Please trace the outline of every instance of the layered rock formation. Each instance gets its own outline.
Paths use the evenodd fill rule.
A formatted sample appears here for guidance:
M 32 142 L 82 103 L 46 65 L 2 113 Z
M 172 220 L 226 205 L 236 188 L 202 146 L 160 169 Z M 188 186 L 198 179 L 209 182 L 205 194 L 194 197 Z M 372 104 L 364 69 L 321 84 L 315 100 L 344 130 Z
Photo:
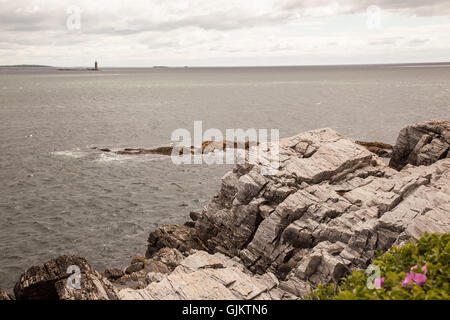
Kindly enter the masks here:
M 119 292 L 119 298 L 127 300 L 153 300 L 157 299 L 180 300 L 191 300 L 195 299 L 205 300 L 212 299 L 231 300 L 270 299 L 280 299 L 284 297 L 292 297 L 278 288 L 279 282 L 277 278 L 271 273 L 266 273 L 262 275 L 254 275 L 235 259 L 231 259 L 219 253 L 211 255 L 204 251 L 196 251 L 180 262 L 173 272 L 167 275 L 150 273 L 152 280 L 148 286 L 141 290 L 124 289 Z
M 268 175 L 268 162 L 238 165 L 223 177 L 220 191 L 205 207 L 201 213 L 191 213 L 192 222 L 183 225 L 162 227 L 151 234 L 145 257 L 136 257 L 126 270 L 107 270 L 104 277 L 90 267 L 83 259 L 66 257 L 49 262 L 43 267 L 30 269 L 23 275 L 15 290 L 16 298 L 108 299 L 276 299 L 301 297 L 320 284 L 338 280 L 353 269 L 367 267 L 377 251 L 383 251 L 410 238 L 418 238 L 426 232 L 448 233 L 450 229 L 450 194 L 449 121 L 441 120 L 418 124 L 402 130 L 392 156 L 392 168 L 383 163 L 375 154 L 358 144 L 330 129 L 311 131 L 280 141 L 280 169 L 273 174 Z M 77 291 L 68 291 L 64 284 L 68 276 L 65 269 L 68 263 L 82 265 L 84 287 Z
M 450 120 L 432 120 L 408 126 L 402 129 L 397 140 L 391 160 L 390 166 L 399 170 L 403 168 L 406 164 L 410 164 L 418 166 L 423 165 L 429 165 L 441 159 L 450 157 L 449 149 L 450 141 Z

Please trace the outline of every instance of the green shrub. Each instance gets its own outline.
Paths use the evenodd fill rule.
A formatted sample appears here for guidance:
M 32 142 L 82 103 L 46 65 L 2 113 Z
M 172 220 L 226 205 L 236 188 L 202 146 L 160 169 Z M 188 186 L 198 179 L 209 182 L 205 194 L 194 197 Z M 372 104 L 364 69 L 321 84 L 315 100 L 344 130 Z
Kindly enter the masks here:
M 318 300 L 449 300 L 450 296 L 450 234 L 426 234 L 417 241 L 412 240 L 400 247 L 393 247 L 385 253 L 374 260 L 371 265 L 378 266 L 384 281 L 381 287 L 371 289 L 367 286 L 368 278 L 373 279 L 373 275 L 363 271 L 354 271 L 353 274 L 342 279 L 339 284 L 320 285 L 317 289 L 309 294 L 307 299 Z M 407 285 L 404 281 L 408 274 L 413 277 L 422 278 L 423 281 L 411 282 Z M 422 266 L 426 266 L 423 271 Z M 414 270 L 410 269 L 417 266 Z

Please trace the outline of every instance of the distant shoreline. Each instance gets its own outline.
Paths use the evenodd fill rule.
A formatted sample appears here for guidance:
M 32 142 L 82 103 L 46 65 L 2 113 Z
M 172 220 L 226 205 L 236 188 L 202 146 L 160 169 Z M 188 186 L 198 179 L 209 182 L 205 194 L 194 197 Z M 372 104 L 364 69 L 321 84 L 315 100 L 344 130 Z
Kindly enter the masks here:
M 0 68 L 53 68 L 55 67 L 44 65 L 0 65 Z
M 88 68 L 59 68 L 56 70 L 61 71 L 100 71 L 100 69 Z
M 60 71 L 100 71 L 100 69 L 82 67 L 66 68 L 60 68 L 52 66 L 40 65 L 6 65 L 4 66 L 0 66 L 0 68 L 11 69 L 50 69 Z

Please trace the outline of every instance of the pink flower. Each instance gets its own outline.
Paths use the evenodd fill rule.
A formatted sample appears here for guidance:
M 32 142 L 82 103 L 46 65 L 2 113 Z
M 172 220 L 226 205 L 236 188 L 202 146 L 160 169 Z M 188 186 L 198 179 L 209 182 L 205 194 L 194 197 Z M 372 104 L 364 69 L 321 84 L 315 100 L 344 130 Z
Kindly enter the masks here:
M 380 289 L 382 288 L 385 281 L 385 277 L 381 278 L 379 278 L 374 280 L 374 284 L 375 288 Z
M 407 274 L 405 278 L 402 282 L 401 285 L 404 287 L 408 286 L 413 280 L 414 276 L 414 274 L 415 273 L 411 272 Z
M 417 283 L 417 285 L 422 286 L 427 280 L 427 276 L 424 274 L 416 274 L 414 273 L 415 276 L 414 277 L 413 281 Z
M 427 273 L 427 269 L 425 264 L 423 267 L 422 265 L 422 269 L 425 275 Z M 415 266 L 411 267 L 410 271 L 413 272 L 414 269 L 415 271 L 418 267 L 416 264 Z
M 412 271 L 415 270 L 419 267 L 417 265 L 412 267 L 410 271 L 402 282 L 401 284 L 404 288 L 405 287 L 409 285 L 414 281 L 417 285 L 421 286 L 427 281 L 427 277 L 426 274 L 427 270 L 426 265 L 422 266 L 422 271 L 423 269 L 424 274 L 416 273 Z

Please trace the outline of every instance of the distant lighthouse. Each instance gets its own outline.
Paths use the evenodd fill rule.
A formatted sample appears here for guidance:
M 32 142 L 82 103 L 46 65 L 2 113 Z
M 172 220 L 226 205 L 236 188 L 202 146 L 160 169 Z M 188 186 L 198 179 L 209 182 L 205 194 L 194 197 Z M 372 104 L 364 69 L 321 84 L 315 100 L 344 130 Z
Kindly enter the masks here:
M 99 62 L 95 61 L 95 66 L 94 70 L 98 71 L 98 63 Z

